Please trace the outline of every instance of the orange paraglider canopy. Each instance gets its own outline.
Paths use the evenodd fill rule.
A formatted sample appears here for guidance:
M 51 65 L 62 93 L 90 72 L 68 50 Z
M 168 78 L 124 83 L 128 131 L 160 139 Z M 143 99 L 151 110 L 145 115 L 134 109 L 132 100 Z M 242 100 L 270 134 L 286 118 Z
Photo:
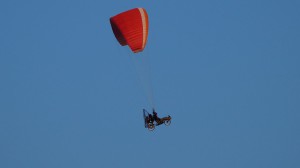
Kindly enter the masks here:
M 113 32 L 115 36 L 119 43 L 123 46 L 128 45 L 133 52 L 136 53 L 143 51 L 145 47 L 147 41 L 148 33 L 148 16 L 146 10 L 143 8 L 133 8 L 135 9 L 128 10 L 110 18 L 110 21 Z

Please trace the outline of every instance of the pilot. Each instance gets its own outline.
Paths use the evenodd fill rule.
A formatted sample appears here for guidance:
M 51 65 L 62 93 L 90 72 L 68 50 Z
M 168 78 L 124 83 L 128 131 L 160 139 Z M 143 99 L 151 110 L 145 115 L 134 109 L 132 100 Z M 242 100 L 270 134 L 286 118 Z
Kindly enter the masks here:
M 149 123 L 153 123 L 154 122 L 154 118 L 150 113 L 148 116 L 148 121 Z
M 157 116 L 157 114 L 153 108 L 153 118 L 158 124 L 161 119 Z

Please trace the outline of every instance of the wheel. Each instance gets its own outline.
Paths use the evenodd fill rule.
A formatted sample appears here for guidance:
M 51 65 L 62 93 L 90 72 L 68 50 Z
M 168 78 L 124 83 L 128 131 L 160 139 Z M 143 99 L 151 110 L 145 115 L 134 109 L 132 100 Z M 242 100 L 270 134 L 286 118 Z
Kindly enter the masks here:
M 167 127 L 168 126 L 171 124 L 171 120 L 165 120 L 164 123 Z
M 148 123 L 148 129 L 149 131 L 153 131 L 155 128 L 154 124 L 150 123 Z

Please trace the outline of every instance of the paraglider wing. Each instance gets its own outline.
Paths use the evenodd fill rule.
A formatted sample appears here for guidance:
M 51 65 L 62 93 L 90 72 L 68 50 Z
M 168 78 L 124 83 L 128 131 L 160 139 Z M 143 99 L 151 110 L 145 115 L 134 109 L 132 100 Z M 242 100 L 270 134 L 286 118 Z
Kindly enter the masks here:
M 136 53 L 143 51 L 146 45 L 148 34 L 148 16 L 146 10 L 143 8 L 135 8 L 130 10 L 129 10 L 112 17 L 110 19 L 111 26 L 114 34 L 119 43 L 123 46 L 128 45 L 133 52 Z

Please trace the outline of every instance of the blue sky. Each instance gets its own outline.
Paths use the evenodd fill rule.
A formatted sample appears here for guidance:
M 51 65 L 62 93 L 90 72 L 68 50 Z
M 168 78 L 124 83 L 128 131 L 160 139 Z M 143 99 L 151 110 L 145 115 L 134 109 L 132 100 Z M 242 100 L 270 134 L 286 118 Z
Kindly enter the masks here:
M 155 1 L 117 1 L 93 0 L 89 1 L 67 0 L 38 1 L 2 0 L 0 6 L 0 168 L 44 168 L 119 167 L 148 168 L 159 165 L 159 167 L 251 168 L 255 167 L 290 168 L 300 167 L 300 65 L 300 10 L 300 2 L 295 0 L 279 1 L 258 0 L 246 1 L 231 0 Z M 161 126 L 150 132 L 143 127 L 142 108 L 150 108 L 144 93 L 128 48 L 119 46 L 111 30 L 109 18 L 118 13 L 136 7 L 145 7 L 149 16 L 149 38 L 146 48 L 156 109 L 160 116 L 171 115 L 173 119 L 170 127 Z

